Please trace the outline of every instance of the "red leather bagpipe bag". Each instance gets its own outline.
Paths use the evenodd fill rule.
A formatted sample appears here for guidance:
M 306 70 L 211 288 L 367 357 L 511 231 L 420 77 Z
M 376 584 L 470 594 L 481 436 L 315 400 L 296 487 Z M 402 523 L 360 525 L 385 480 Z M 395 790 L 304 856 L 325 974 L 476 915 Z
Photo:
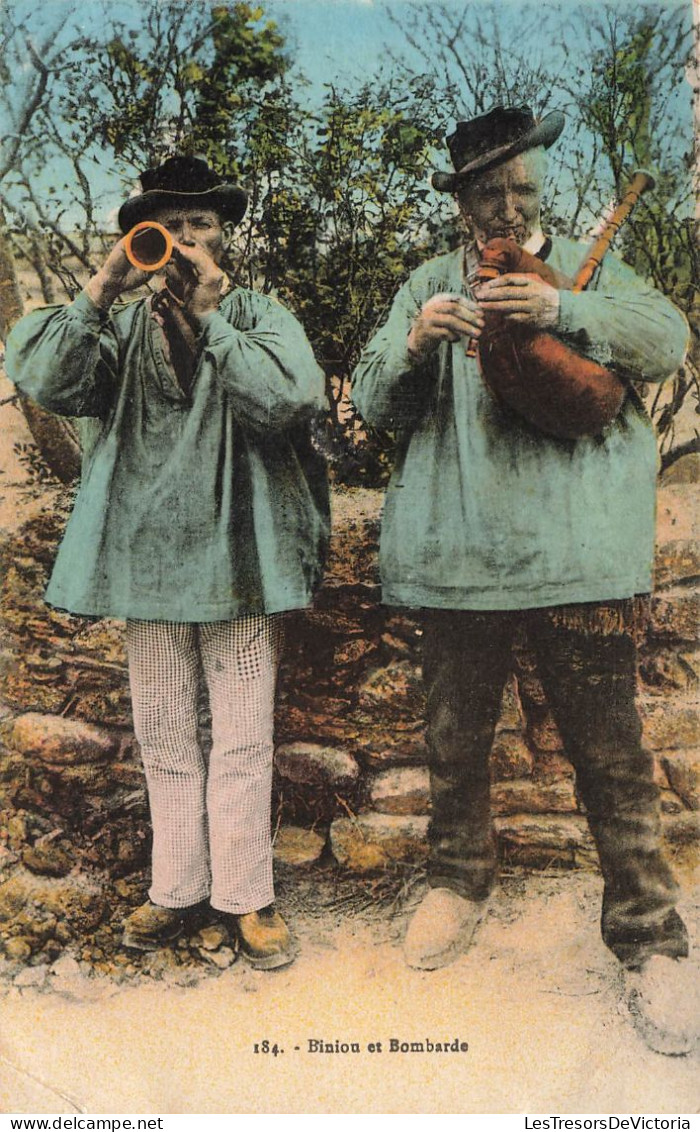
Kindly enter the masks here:
M 483 380 L 494 396 L 543 432 L 554 437 L 573 439 L 587 435 L 597 435 L 616 418 L 625 398 L 625 385 L 615 373 L 577 353 L 554 335 L 507 320 L 502 314 L 488 311 L 488 305 L 484 304 L 485 327 L 479 340 L 478 353 Z M 512 240 L 494 239 L 483 248 L 479 278 L 484 279 L 507 273 L 534 274 L 559 289 L 573 285 L 541 260 L 521 249 Z

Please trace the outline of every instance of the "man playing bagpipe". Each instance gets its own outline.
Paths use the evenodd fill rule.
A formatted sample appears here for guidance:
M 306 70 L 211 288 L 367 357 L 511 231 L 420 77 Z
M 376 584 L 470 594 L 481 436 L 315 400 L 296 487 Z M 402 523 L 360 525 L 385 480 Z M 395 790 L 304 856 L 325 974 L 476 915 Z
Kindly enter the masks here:
M 398 432 L 398 455 L 385 506 L 381 543 L 383 602 L 423 610 L 423 661 L 432 809 L 429 831 L 428 892 L 412 919 L 404 942 L 410 966 L 428 970 L 448 964 L 470 944 L 495 881 L 496 857 L 489 793 L 489 758 L 516 632 L 524 626 L 583 801 L 604 877 L 602 939 L 622 963 L 629 1005 L 645 1038 L 662 1053 L 686 1053 L 693 1042 L 688 1014 L 688 933 L 675 908 L 678 890 L 661 852 L 658 801 L 651 756 L 641 746 L 641 724 L 636 708 L 636 634 L 652 585 L 657 454 L 652 425 L 630 381 L 661 382 L 683 361 L 688 333 L 684 318 L 665 297 L 618 260 L 605 260 L 587 290 L 570 286 L 586 250 L 579 243 L 543 233 L 539 215 L 548 150 L 565 125 L 559 112 L 537 121 L 528 108 L 499 108 L 459 125 L 447 142 L 456 172 L 434 174 L 433 187 L 454 195 L 469 236 L 463 247 L 422 264 L 398 292 L 386 322 L 367 346 L 354 377 L 353 400 L 369 425 Z

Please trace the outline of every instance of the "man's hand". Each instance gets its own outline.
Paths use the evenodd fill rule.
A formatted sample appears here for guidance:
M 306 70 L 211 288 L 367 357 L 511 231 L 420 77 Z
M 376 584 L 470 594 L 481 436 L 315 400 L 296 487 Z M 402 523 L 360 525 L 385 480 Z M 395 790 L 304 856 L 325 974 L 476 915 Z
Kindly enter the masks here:
M 150 277 L 151 273 L 134 267 L 127 258 L 122 239 L 114 247 L 101 268 L 89 281 L 85 288 L 85 292 L 98 307 L 107 310 L 121 293 L 139 287 Z
M 197 320 L 217 307 L 226 276 L 207 252 L 197 245 L 185 245 L 175 241 L 173 248 L 173 254 L 165 269 L 166 280 L 173 291 L 182 301 L 187 311 Z
M 476 288 L 475 294 L 484 310 L 500 312 L 510 321 L 528 324 L 540 328 L 550 328 L 557 324 L 559 313 L 559 291 L 536 275 L 511 273 L 490 280 Z
M 415 357 L 421 359 L 427 356 L 445 340 L 455 342 L 462 338 L 479 338 L 484 324 L 483 316 L 478 304 L 460 295 L 449 293 L 441 293 L 431 297 L 423 306 L 414 321 L 407 340 L 409 352 Z

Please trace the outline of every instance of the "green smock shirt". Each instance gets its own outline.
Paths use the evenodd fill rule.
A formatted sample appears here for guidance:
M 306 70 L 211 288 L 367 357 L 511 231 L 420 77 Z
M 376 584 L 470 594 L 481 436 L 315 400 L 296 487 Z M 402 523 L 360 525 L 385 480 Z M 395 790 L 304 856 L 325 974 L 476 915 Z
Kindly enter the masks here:
M 323 551 L 328 535 L 329 513 L 325 468 L 309 442 L 310 418 L 325 407 L 324 380 L 301 326 L 278 302 L 254 292 L 234 288 L 203 321 L 192 390 L 184 393 L 166 357 L 164 337 L 145 299 L 105 313 L 83 293 L 71 305 L 36 310 L 17 323 L 7 343 L 7 373 L 23 392 L 54 413 L 88 420 L 81 483 L 45 596 L 52 605 L 78 614 L 190 622 L 223 620 L 261 611 L 272 613 L 306 606 L 320 578 Z
M 480 376 L 477 359 L 466 357 L 464 342 L 444 343 L 420 363 L 407 352 L 407 337 L 413 320 L 429 297 L 444 291 L 472 296 L 463 279 L 463 248 L 423 263 L 398 292 L 387 321 L 366 347 L 353 378 L 353 400 L 368 425 L 398 432 L 399 454 L 386 497 L 381 539 L 383 601 L 394 605 L 481 610 L 511 610 L 625 598 L 651 589 L 655 522 L 655 488 L 658 460 L 653 426 L 632 388 L 618 417 L 600 436 L 561 441 L 544 435 L 494 399 Z M 608 256 L 590 289 L 578 294 L 562 291 L 559 321 L 554 332 L 574 348 L 629 378 L 657 382 L 671 375 L 682 362 L 688 338 L 686 319 L 668 300 L 618 260 Z M 547 263 L 572 278 L 585 257 L 585 245 L 554 237 Z

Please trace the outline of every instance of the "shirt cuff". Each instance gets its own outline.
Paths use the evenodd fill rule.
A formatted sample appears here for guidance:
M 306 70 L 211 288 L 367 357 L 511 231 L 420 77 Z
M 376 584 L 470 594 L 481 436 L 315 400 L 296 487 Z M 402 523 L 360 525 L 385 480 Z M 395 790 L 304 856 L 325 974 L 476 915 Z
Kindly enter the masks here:
M 206 346 L 215 346 L 230 341 L 232 333 L 237 334 L 236 328 L 217 310 L 212 310 L 198 318 L 199 326 L 199 337 L 202 344 Z
M 99 306 L 92 300 L 85 290 L 82 290 L 73 301 L 71 305 L 72 310 L 81 316 L 81 319 L 85 322 L 100 327 L 110 319 L 110 311 Z
M 556 329 L 565 334 L 573 336 L 585 331 L 586 327 L 582 318 L 585 314 L 585 300 L 580 294 L 562 290 L 559 296 L 559 315 Z

